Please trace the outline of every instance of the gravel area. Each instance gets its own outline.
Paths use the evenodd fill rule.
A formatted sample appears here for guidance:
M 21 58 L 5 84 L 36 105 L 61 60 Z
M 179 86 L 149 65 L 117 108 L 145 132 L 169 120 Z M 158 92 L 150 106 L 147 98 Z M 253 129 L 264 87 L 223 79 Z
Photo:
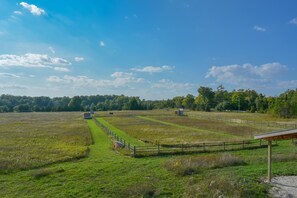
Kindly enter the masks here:
M 297 176 L 279 176 L 281 177 L 276 177 L 272 178 L 272 185 L 275 186 L 271 189 L 270 194 L 273 196 L 271 197 L 280 198 L 297 198 Z

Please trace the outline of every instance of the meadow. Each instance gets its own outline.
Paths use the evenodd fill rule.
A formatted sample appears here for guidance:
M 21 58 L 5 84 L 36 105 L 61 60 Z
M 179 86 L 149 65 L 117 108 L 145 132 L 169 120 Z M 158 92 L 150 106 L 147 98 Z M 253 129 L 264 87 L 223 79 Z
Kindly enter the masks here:
M 0 177 L 0 197 L 218 197 L 222 195 L 226 197 L 269 197 L 268 191 L 272 186 L 263 182 L 267 173 L 267 148 L 221 152 L 158 156 L 153 157 L 135 158 L 122 154 L 121 150 L 113 149 L 112 140 L 93 120 L 83 120 L 80 113 L 37 113 L 1 114 L 1 140 L 0 144 L 1 150 L 0 158 L 11 161 L 1 168 Z M 213 123 L 207 117 L 211 116 L 211 113 L 189 112 L 187 117 L 175 117 L 172 111 L 123 111 L 115 112 L 111 115 L 107 112 L 96 112 L 96 117 L 128 140 L 140 145 L 153 144 L 158 141 L 171 143 L 184 142 L 220 141 L 221 138 L 248 139 L 254 134 L 279 129 L 266 125 L 259 125 L 249 126 L 244 123 L 220 123 L 214 113 L 215 119 Z M 273 147 L 273 175 L 297 175 L 297 148 L 289 141 L 280 141 L 277 146 Z M 296 120 L 282 120 L 262 114 L 255 114 L 257 122 L 263 117 L 264 121 L 296 123 Z M 244 114 L 225 113 L 220 115 L 221 118 L 248 120 L 251 114 Z M 217 121 L 221 128 L 213 126 Z M 37 156 L 42 160 L 36 161 Z M 27 156 L 23 160 L 21 156 Z M 5 153 L 9 151 L 9 156 Z M 22 164 L 27 164 L 23 168 Z
M 255 114 L 255 118 L 251 119 L 247 113 L 214 113 L 214 115 L 204 112 L 203 113 L 194 111 L 187 112 L 187 116 L 175 116 L 173 110 L 159 110 L 157 111 L 141 111 L 137 112 L 129 111 L 119 111 L 115 112 L 111 115 L 105 112 L 98 113 L 97 116 L 107 121 L 107 122 L 139 140 L 154 144 L 158 143 L 165 144 L 189 144 L 205 142 L 214 142 L 233 141 L 248 140 L 253 139 L 254 135 L 267 132 L 282 130 L 285 128 L 273 117 L 269 117 L 265 114 Z M 285 126 L 289 128 L 295 126 L 290 119 L 289 125 Z M 286 120 L 281 120 L 282 125 Z M 259 120 L 264 120 L 260 122 Z
M 87 125 L 83 121 L 82 123 L 81 113 L 2 113 L 0 117 L 0 172 L 28 169 L 30 168 L 39 167 L 47 164 L 70 160 L 87 156 L 88 152 L 88 147 L 92 142 L 92 137 Z

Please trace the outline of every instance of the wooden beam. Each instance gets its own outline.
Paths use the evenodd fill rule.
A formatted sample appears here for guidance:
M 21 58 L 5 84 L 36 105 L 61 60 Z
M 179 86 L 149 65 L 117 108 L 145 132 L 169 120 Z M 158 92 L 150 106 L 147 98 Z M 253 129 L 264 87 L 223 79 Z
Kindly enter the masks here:
M 271 165 L 272 153 L 272 142 L 270 139 L 268 142 L 268 181 L 270 184 L 272 176 L 272 172 L 271 167 L 272 169 Z

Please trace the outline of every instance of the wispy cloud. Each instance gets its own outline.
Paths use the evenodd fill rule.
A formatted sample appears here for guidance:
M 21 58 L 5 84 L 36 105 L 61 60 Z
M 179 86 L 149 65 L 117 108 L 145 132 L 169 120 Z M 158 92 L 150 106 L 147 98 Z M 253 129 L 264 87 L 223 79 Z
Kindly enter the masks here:
M 13 13 L 17 15 L 21 15 L 24 14 L 20 11 L 14 11 Z
M 131 84 L 136 84 L 142 82 L 144 82 L 144 79 L 135 77 L 134 74 L 130 73 L 120 72 L 116 72 L 111 75 L 111 79 L 103 79 L 97 80 L 99 79 L 93 79 L 86 76 L 76 76 L 64 75 L 63 77 L 53 76 L 48 77 L 47 80 L 49 82 L 62 84 L 66 84 L 70 85 L 74 87 L 89 87 L 106 88 L 111 87 L 109 88 L 116 87 L 123 87 L 127 86 Z
M 255 30 L 259 32 L 266 32 L 267 30 L 267 29 L 256 25 L 252 28 Z
M 189 83 L 178 83 L 171 80 L 166 79 L 162 79 L 157 82 L 152 84 L 152 88 L 157 88 L 165 90 L 171 90 L 175 92 L 177 92 L 181 90 L 189 90 L 197 87 L 196 86 L 196 85 Z
M 30 13 L 36 16 L 45 15 L 46 13 L 44 9 L 40 8 L 33 4 L 29 4 L 25 2 L 21 2 L 20 4 L 21 6 L 29 11 L 30 11 Z
M 84 61 L 84 57 L 76 57 L 73 59 L 77 62 L 79 62 Z
M 105 43 L 102 41 L 99 42 L 100 47 L 105 47 Z
M 0 89 L 3 90 L 25 90 L 29 88 L 27 86 L 15 85 L 0 85 Z
M 159 73 L 165 71 L 169 71 L 173 69 L 175 67 L 171 66 L 163 65 L 165 66 L 147 66 L 141 67 L 131 68 L 132 71 L 140 72 L 153 73 Z
M 69 72 L 71 71 L 67 68 L 63 67 L 54 67 L 55 72 L 56 71 L 65 72 Z
M 255 66 L 251 64 L 236 65 L 218 66 L 212 66 L 208 71 L 205 77 L 208 78 L 215 78 L 217 82 L 222 83 L 226 83 L 237 86 L 240 86 L 244 88 L 248 88 L 255 87 L 255 88 L 260 87 L 270 86 L 272 81 L 274 81 L 283 74 L 288 71 L 287 66 L 276 62 L 272 63 L 269 63 L 258 66 Z
M 291 21 L 290 19 L 290 24 L 292 24 L 297 25 L 297 17 L 293 18 Z
M 278 83 L 278 86 L 283 88 L 286 89 L 296 89 L 297 87 L 297 80 L 291 80 L 289 81 L 282 81 Z
M 7 73 L 0 73 L 0 77 L 7 77 L 20 78 L 20 76 L 15 74 Z
M 0 67 L 23 67 L 48 68 L 52 68 L 52 66 L 65 66 L 70 65 L 72 64 L 65 59 L 57 57 L 51 57 L 46 54 L 38 54 L 29 53 L 22 55 L 6 54 L 0 55 Z
M 51 53 L 55 54 L 56 53 L 53 47 L 51 46 L 48 47 L 48 48 Z

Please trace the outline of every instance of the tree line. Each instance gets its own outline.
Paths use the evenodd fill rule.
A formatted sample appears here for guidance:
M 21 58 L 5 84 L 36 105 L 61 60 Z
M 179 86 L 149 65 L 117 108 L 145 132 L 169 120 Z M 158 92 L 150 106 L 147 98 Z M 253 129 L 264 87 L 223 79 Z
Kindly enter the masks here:
M 287 118 L 297 116 L 297 90 L 288 90 L 278 96 L 266 96 L 253 90 L 247 89 L 248 90 L 241 89 L 230 91 L 228 91 L 221 85 L 214 90 L 212 88 L 202 86 L 198 88 L 198 97 L 191 94 L 184 96 L 178 96 L 171 99 L 163 100 L 142 100 L 138 97 L 132 97 L 121 95 L 99 95 L 85 96 L 63 97 L 56 97 L 52 98 L 43 96 L 38 97 L 20 96 L 6 95 L 4 94 L 0 96 L 0 112 L 47 112 L 70 111 L 88 111 L 92 110 L 97 111 L 120 110 L 146 110 L 170 108 L 183 108 L 201 111 L 241 111 L 267 113 Z

